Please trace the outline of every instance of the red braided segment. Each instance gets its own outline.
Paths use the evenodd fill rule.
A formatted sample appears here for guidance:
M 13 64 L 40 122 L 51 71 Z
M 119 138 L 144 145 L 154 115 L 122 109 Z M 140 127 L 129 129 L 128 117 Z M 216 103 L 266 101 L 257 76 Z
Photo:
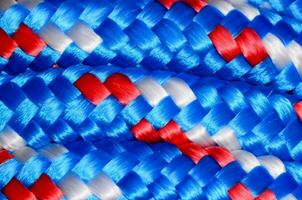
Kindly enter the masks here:
M 161 140 L 161 138 L 159 134 L 152 125 L 153 124 L 149 123 L 146 119 L 143 119 L 137 124 L 131 128 L 131 130 L 135 138 L 136 138 L 139 140 L 145 141 L 149 143 L 153 143 L 157 142 Z
M 80 91 L 85 98 L 86 98 L 92 103 L 95 105 L 97 105 L 107 97 L 111 94 L 109 92 L 106 88 L 99 80 L 98 78 L 93 75 L 89 73 L 90 74 L 86 74 L 80 77 L 74 84 Z
M 241 50 L 241 51 L 243 55 L 252 66 L 255 66 L 265 59 L 268 55 L 268 54 L 260 37 L 259 36 L 253 29 L 249 28 L 245 28 L 239 35 L 235 40 L 236 40 L 237 44 Z
M 36 199 L 33 193 L 24 186 L 21 182 L 14 178 L 4 187 L 2 191 L 3 193 L 8 199 L 13 200 L 34 200 Z
M 9 59 L 14 51 L 17 47 L 17 45 L 15 41 L 9 36 L 7 34 L 4 30 L 0 28 L 0 56 L 4 57 L 5 59 Z
M 18 45 L 23 51 L 32 56 L 38 56 L 41 51 L 43 50 L 46 45 L 46 43 L 37 35 L 27 26 L 25 24 L 21 24 L 18 29 L 14 34 L 12 38 L 13 38 Z
M 159 0 L 160 3 L 164 5 L 167 9 L 170 9 L 173 5 L 174 4 L 177 2 L 184 2 L 191 6 L 196 12 L 199 12 L 203 7 L 207 5 L 207 1 L 205 0 Z
M 276 198 L 274 193 L 270 190 L 265 190 L 267 191 L 264 191 L 261 195 L 254 199 L 257 200 L 274 200 L 278 199 Z
M 240 50 L 232 36 L 230 32 L 224 27 L 220 25 L 218 25 L 209 35 L 210 38 L 218 52 L 225 60 L 229 62 L 239 55 L 240 55 Z
M 53 200 L 60 199 L 63 197 L 63 193 L 54 183 L 50 178 L 50 177 L 45 174 L 42 174 L 38 180 L 32 185 L 30 189 L 38 199 L 49 200 Z
M 3 163 L 8 160 L 14 157 L 6 150 L 0 150 L 0 164 Z
M 219 54 L 227 61 L 230 62 L 242 53 L 242 54 L 251 65 L 255 66 L 261 62 L 269 56 L 260 37 L 254 30 L 250 28 L 246 28 L 234 39 L 232 35 L 226 28 L 219 24 L 209 35 L 210 38 Z
M 253 200 L 254 198 L 250 191 L 241 183 L 237 183 L 234 187 L 229 190 L 228 193 L 231 199 L 234 200 L 243 200 L 241 199 L 248 200 Z
M 299 102 L 294 105 L 294 109 L 297 115 L 302 122 L 302 101 Z
M 120 74 L 115 74 L 111 76 L 104 82 L 105 87 L 109 90 L 109 91 L 118 101 L 124 105 L 126 105 L 132 101 L 141 94 L 140 93 L 140 92 L 127 76 Z

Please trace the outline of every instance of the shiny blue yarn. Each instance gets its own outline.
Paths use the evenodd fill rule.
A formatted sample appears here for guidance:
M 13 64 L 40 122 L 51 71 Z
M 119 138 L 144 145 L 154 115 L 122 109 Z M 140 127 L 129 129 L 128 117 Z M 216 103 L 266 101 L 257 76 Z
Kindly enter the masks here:
M 289 16 L 294 18 L 300 21 L 302 21 L 302 1 L 300 0 L 250 0 L 248 1 L 258 6 L 262 7 L 266 4 L 269 5 L 269 9 L 271 9 L 277 12 L 281 15 Z
M 293 109 L 293 104 L 299 100 L 299 96 L 276 92 L 268 87 L 250 85 L 241 81 L 229 82 L 209 77 L 201 78 L 193 75 L 182 73 L 178 74 L 167 71 L 148 71 L 141 69 L 130 68 L 124 69 L 112 66 L 89 67 L 80 65 L 65 69 L 52 69 L 39 73 L 29 71 L 15 77 L 4 74 L 0 86 L 0 109 L 2 113 L 0 123 L 1 130 L 8 126 L 12 128 L 27 141 L 30 146 L 35 147 L 45 145 L 51 141 L 59 143 L 64 143 L 77 140 L 81 138 L 88 141 L 95 141 L 105 137 L 115 138 L 121 140 L 133 140 L 130 129 L 144 118 L 148 120 L 155 128 L 162 128 L 171 120 L 175 121 L 185 133 L 198 124 L 202 124 L 207 130 L 210 135 L 214 135 L 224 127 L 228 126 L 234 130 L 242 147 L 256 155 L 273 154 L 285 160 L 302 160 L 301 135 L 302 125 Z M 163 84 L 172 77 L 178 77 L 185 81 L 198 98 L 182 109 L 177 106 L 170 97 L 164 98 L 158 105 L 153 108 L 142 95 L 126 105 L 122 105 L 113 95 L 108 97 L 96 106 L 89 102 L 73 84 L 78 79 L 86 73 L 91 73 L 98 77 L 100 81 L 104 82 L 108 76 L 117 73 L 125 74 L 134 83 L 149 75 L 160 84 Z
M 247 174 L 236 160 L 221 168 L 218 164 L 211 156 L 206 156 L 196 165 L 179 151 L 175 146 L 166 143 L 162 143 L 151 145 L 136 141 L 129 142 L 119 142 L 115 140 L 104 139 L 100 141 L 92 143 L 85 141 L 79 141 L 64 145 L 69 151 L 60 155 L 51 161 L 41 154 L 32 157 L 24 163 L 14 159 L 9 160 L 0 165 L 0 190 L 14 177 L 27 187 L 34 183 L 44 172 L 47 175 L 57 184 L 70 172 L 74 173 L 86 184 L 100 173 L 104 174 L 115 182 L 122 192 L 122 199 L 149 199 L 153 197 L 164 199 L 229 199 L 227 191 L 239 182 L 243 183 L 255 196 L 260 195 L 266 188 L 271 190 L 276 194 L 277 200 L 292 192 L 294 194 L 298 192 L 300 187 L 302 176 L 298 169 L 302 164 L 291 162 L 285 163 L 285 167 L 290 166 L 291 169 L 284 173 L 274 180 L 265 168 L 261 166 L 255 168 Z M 93 194 L 89 199 L 98 199 Z M 38 152 L 45 147 L 35 150 Z
M 0 20 L 0 26 L 10 34 L 14 33 L 22 21 L 37 33 L 49 22 L 53 23 L 63 32 L 68 30 L 78 19 L 93 29 L 104 40 L 91 54 L 87 54 L 73 43 L 60 55 L 49 47 L 44 48 L 37 58 L 32 57 L 24 53 L 21 49 L 17 49 L 9 61 L 1 60 L 4 70 L 12 74 L 16 74 L 25 70 L 28 66 L 35 71 L 42 71 L 50 67 L 55 63 L 64 68 L 73 65 L 81 63 L 94 66 L 110 63 L 125 67 L 134 66 L 143 67 L 147 69 L 168 69 L 174 71 L 188 71 L 201 76 L 214 75 L 222 79 L 243 79 L 255 84 L 269 84 L 275 88 L 288 91 L 300 87 L 301 79 L 294 66 L 290 65 L 279 71 L 275 67 L 270 58 L 266 58 L 263 62 L 252 68 L 242 55 L 228 63 L 219 55 L 208 37 L 209 33 L 219 24 L 225 26 L 235 38 L 244 27 L 251 27 L 263 38 L 267 32 L 272 32 L 281 38 L 286 46 L 294 38 L 300 45 L 300 34 L 302 30 L 301 24 L 264 9 L 260 9 L 261 15 L 250 21 L 238 10 L 233 10 L 226 16 L 209 4 L 198 13 L 184 3 L 176 3 L 170 10 L 166 10 L 160 3 L 150 0 L 142 0 L 133 2 L 129 0 L 123 1 L 116 0 L 112 2 L 106 1 L 86 0 L 81 2 L 67 1 L 50 1 L 39 4 L 30 12 L 20 5 L 16 5 L 4 12 Z M 14 18 L 14 23 L 7 23 L 7 19 Z

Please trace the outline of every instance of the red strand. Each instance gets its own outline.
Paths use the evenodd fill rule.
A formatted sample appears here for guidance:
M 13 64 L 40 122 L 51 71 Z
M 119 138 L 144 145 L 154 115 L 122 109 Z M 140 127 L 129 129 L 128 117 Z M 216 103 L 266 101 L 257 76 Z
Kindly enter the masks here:
M 25 24 L 21 24 L 16 32 L 14 33 L 13 38 L 21 49 L 28 54 L 32 56 L 36 56 L 43 50 L 46 45 L 46 43 L 37 35 L 27 26 Z
M 232 200 L 253 200 L 254 198 L 253 196 L 246 186 L 245 187 L 242 183 L 238 183 L 228 191 L 229 196 L 231 199 Z
M 44 174 L 39 177 L 39 178 L 31 187 L 30 189 L 38 199 L 49 200 L 59 200 L 63 197 L 63 193 L 53 182 L 50 178 L 50 177 L 45 174 Z
M 110 93 L 109 92 L 104 85 L 100 82 L 98 78 L 92 74 L 88 73 L 79 78 L 74 84 L 81 92 L 83 96 L 89 100 L 89 101 L 95 105 L 97 105 L 107 97 L 108 97 Z
M 7 34 L 4 30 L 0 28 L 0 56 L 1 56 L 6 59 L 9 59 L 14 51 L 17 47 L 17 45 L 15 41 L 7 35 Z
M 301 121 L 302 121 L 302 101 L 299 102 L 294 105 L 294 110 L 298 116 Z
M 5 196 L 10 200 L 36 200 L 36 199 L 33 193 L 26 188 L 21 182 L 14 178 L 4 187 L 2 191 Z
M 245 28 L 235 40 L 240 48 L 242 53 L 249 63 L 253 66 L 257 65 L 267 57 L 268 57 L 268 54 L 261 39 L 255 31 L 250 28 Z
M 200 11 L 203 7 L 207 5 L 206 1 L 200 0 L 159 0 L 160 3 L 164 5 L 167 9 L 170 9 L 176 2 L 180 2 L 178 1 L 184 2 L 191 6 L 196 12 L 200 12 Z
M 224 27 L 220 25 L 218 25 L 209 35 L 210 39 L 220 55 L 228 62 L 232 60 L 236 57 L 241 54 L 239 47 L 238 47 L 236 42 L 229 31 Z
M 190 143 L 190 141 L 187 137 L 185 133 L 181 130 L 180 126 L 175 122 L 173 121 L 171 121 L 164 126 L 164 127 L 159 130 L 159 133 L 162 139 L 167 142 L 177 145 L 188 143 Z
M 206 150 L 210 156 L 214 158 L 218 163 L 221 167 L 224 167 L 231 162 L 235 161 L 235 159 L 233 155 L 226 149 L 222 147 L 212 146 L 214 147 L 207 147 Z
M 139 122 L 139 123 L 134 126 L 133 126 L 131 130 L 133 134 L 136 139 L 150 143 L 158 142 L 161 141 L 161 138 L 157 131 L 154 128 L 146 119 L 144 119 Z
M 273 191 L 269 190 L 264 191 L 260 196 L 259 196 L 254 200 L 277 200 L 277 199 Z
M 8 160 L 12 159 L 14 157 L 6 150 L 0 150 L 0 164 L 3 163 Z
M 114 74 L 107 78 L 104 84 L 106 87 L 115 98 L 121 103 L 125 105 L 129 104 L 132 101 L 140 95 L 140 92 L 127 76 L 117 73 L 118 74 Z
M 188 156 L 196 165 L 204 156 L 208 155 L 207 151 L 201 146 L 197 144 L 193 143 L 186 143 L 188 144 L 184 144 L 178 145 L 178 147 L 184 155 Z

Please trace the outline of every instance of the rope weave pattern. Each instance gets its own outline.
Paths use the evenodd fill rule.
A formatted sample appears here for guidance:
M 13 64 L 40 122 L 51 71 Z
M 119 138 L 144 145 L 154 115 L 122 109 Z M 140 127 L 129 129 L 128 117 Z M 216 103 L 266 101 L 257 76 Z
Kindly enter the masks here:
M 301 81 L 302 63 L 300 0 L 250 0 L 257 8 L 242 0 L 111 0 L 0 0 L 0 200 L 52 200 L 177 199 L 234 200 L 300 200 L 302 195 L 302 147 L 301 139 L 302 121 Z
M 0 178 L 2 194 L 10 199 L 19 199 L 19 193 L 26 199 L 59 199 L 63 197 L 70 199 L 116 199 L 121 198 L 134 199 L 141 198 L 148 199 L 154 197 L 164 199 L 229 199 L 252 199 L 263 200 L 268 199 L 293 198 L 300 187 L 298 182 L 300 174 L 296 170 L 302 164 L 292 163 L 284 163 L 274 156 L 264 156 L 257 158 L 246 151 L 234 151 L 233 155 L 225 149 L 218 147 L 200 148 L 193 153 L 200 155 L 200 161 L 196 165 L 174 147 L 167 144 L 148 145 L 138 142 L 121 143 L 110 140 L 103 140 L 93 144 L 82 141 L 65 145 L 51 144 L 36 150 L 29 147 L 22 143 L 19 137 L 14 139 L 16 133 L 8 131 L 6 135 L 8 140 L 0 139 L 0 145 L 7 150 L 0 151 L 0 171 L 8 175 Z M 186 147 L 187 149 L 191 149 L 190 145 Z M 31 166 L 37 166 L 34 170 Z M 258 179 L 255 185 L 254 179 Z
M 234 79 L 243 78 L 254 83 L 266 84 L 271 82 L 274 87 L 283 90 L 292 90 L 299 86 L 301 67 L 300 58 L 302 54 L 301 42 L 299 38 L 302 28 L 297 22 L 286 20 L 279 16 L 248 5 L 232 4 L 225 1 L 216 0 L 210 1 L 208 5 L 200 6 L 200 13 L 196 12 L 185 4 L 177 3 L 171 6 L 168 0 L 165 7 L 172 7 L 168 10 L 158 3 L 153 1 L 137 1 L 135 5 L 126 1 L 117 1 L 111 4 L 105 0 L 101 2 L 95 1 L 85 1 L 81 3 L 66 1 L 57 7 L 57 8 L 47 3 L 38 4 L 30 11 L 20 5 L 14 5 L 4 12 L 0 20 L 4 22 L 13 16 L 16 18 L 13 23 L 0 25 L 2 29 L 0 33 L 1 39 L 5 41 L 5 45 L 0 48 L 1 62 L 5 71 L 15 74 L 24 71 L 28 65 L 33 70 L 41 71 L 52 66 L 66 67 L 83 62 L 90 65 L 97 65 L 111 63 L 126 67 L 131 66 L 143 66 L 149 69 L 158 68 L 166 68 L 176 71 L 192 71 L 196 74 L 205 75 L 214 74 L 223 79 Z
M 0 87 L 1 110 L 6 114 L 1 116 L 0 129 L 10 127 L 20 134 L 32 147 L 38 147 L 52 141 L 59 143 L 64 143 L 77 140 L 79 137 L 90 142 L 105 137 L 127 140 L 135 138 L 148 142 L 158 142 L 163 140 L 177 145 L 192 142 L 205 146 L 218 144 L 232 150 L 243 148 L 257 155 L 274 154 L 285 160 L 301 160 L 301 123 L 295 111 L 299 111 L 295 103 L 295 95 L 288 96 L 272 92 L 271 88 L 261 87 L 256 87 L 240 82 L 231 83 L 212 78 L 201 78 L 187 74 L 174 74 L 170 72 L 160 71 L 151 72 L 135 69 L 123 69 L 111 66 L 104 66 L 92 68 L 85 66 L 75 66 L 65 70 L 55 69 L 38 74 L 30 72 L 15 77 L 5 76 Z
M 301 4 L 301 0 L 285 0 L 287 1 L 279 0 L 249 0 L 249 2 L 250 2 L 261 7 L 264 7 L 276 11 L 281 14 L 286 16 L 290 16 L 296 19 L 301 21 L 302 19 Z

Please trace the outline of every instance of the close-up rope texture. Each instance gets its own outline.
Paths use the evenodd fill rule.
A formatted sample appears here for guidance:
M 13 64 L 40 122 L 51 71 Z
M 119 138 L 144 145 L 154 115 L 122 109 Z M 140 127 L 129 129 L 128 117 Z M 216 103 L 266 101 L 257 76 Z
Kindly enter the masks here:
M 302 0 L 296 0 L 58 0 L 0 0 L 0 200 L 119 200 L 134 199 L 271 200 L 302 200 Z

